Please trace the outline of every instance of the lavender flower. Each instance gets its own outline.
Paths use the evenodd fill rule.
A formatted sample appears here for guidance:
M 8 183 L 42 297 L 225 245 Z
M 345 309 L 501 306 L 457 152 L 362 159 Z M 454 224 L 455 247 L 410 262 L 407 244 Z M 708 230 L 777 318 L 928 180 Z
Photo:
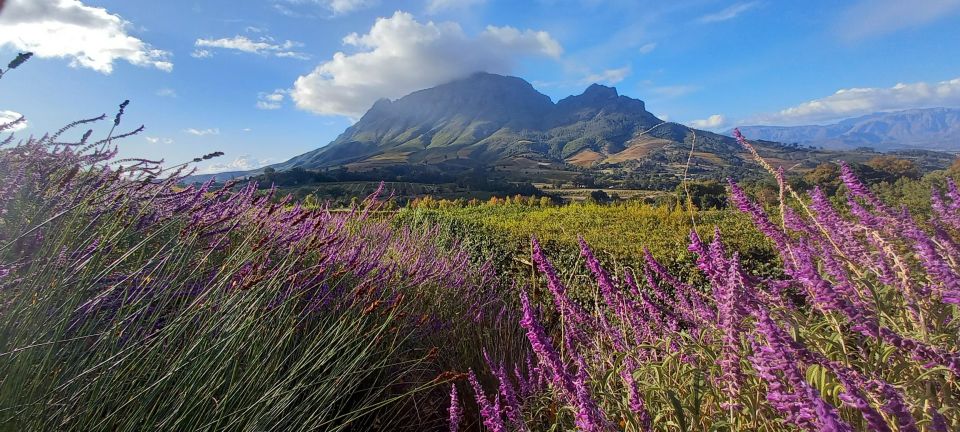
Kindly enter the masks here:
M 874 195 L 857 177 L 851 168 L 845 162 L 841 162 L 840 167 L 841 173 L 840 177 L 844 184 L 853 196 L 862 199 L 884 215 L 895 219 L 893 212 Z
M 884 401 L 883 411 L 896 420 L 898 430 L 902 432 L 919 432 L 915 420 L 904 402 L 901 394 L 892 386 L 888 383 L 874 379 L 867 384 L 878 396 L 880 400 Z
M 582 237 L 578 237 L 578 242 L 580 247 L 581 253 L 585 260 L 588 267 L 594 275 L 598 283 L 602 295 L 608 306 L 615 310 L 620 309 L 622 302 L 620 293 L 614 285 L 609 275 L 602 267 Z
M 555 270 L 546 257 L 538 241 L 534 237 L 531 241 L 533 250 L 532 259 L 547 278 L 548 288 L 553 296 L 558 310 L 562 313 L 569 316 L 577 325 L 587 325 L 589 322 L 587 315 L 578 304 L 574 303 L 566 294 L 566 290 L 559 278 Z
M 738 398 L 743 380 L 742 373 L 740 369 L 740 324 L 743 314 L 745 297 L 738 292 L 743 288 L 738 259 L 735 255 L 730 261 L 725 281 L 714 281 L 714 296 L 717 302 L 718 316 L 717 328 L 721 333 L 722 349 L 718 362 L 721 372 L 721 380 L 724 392 L 728 398 L 728 409 L 733 409 L 737 406 L 734 401 Z
M 753 220 L 758 229 L 775 243 L 778 251 L 782 254 L 788 250 L 788 240 L 784 232 L 770 221 L 763 209 L 748 198 L 745 192 L 734 182 L 731 180 L 728 182 L 731 189 L 731 199 L 740 211 L 748 214 Z
M 621 371 L 621 375 L 628 392 L 628 402 L 630 409 L 637 417 L 642 431 L 647 432 L 652 430 L 652 420 L 647 410 L 637 382 L 633 377 L 632 371 L 634 368 L 633 360 L 628 357 L 625 363 L 625 369 Z
M 891 432 L 891 430 L 883 417 L 870 403 L 863 394 L 863 390 L 868 386 L 861 377 L 853 371 L 841 364 L 834 362 L 823 362 L 822 365 L 826 367 L 837 376 L 844 388 L 843 392 L 839 394 L 839 399 L 849 406 L 858 410 L 867 422 L 869 430 L 877 432 Z
M 960 305 L 960 275 L 950 267 L 936 250 L 934 244 L 927 235 L 915 226 L 910 226 L 903 234 L 914 242 L 914 248 L 921 263 L 931 278 L 938 283 L 939 293 L 943 302 Z
M 522 418 L 522 410 L 520 402 L 513 384 L 510 380 L 505 368 L 502 364 L 496 364 L 490 358 L 486 350 L 484 348 L 483 353 L 485 360 L 499 383 L 498 389 L 505 403 L 505 414 L 510 423 L 522 430 L 526 428 Z
M 451 385 L 450 400 L 450 406 L 448 410 L 449 416 L 449 428 L 450 432 L 458 432 L 460 424 L 462 420 L 462 413 L 455 384 Z
M 774 322 L 766 310 L 759 308 L 755 312 L 757 331 L 766 341 L 766 346 L 755 340 L 753 344 L 754 352 L 750 359 L 759 376 L 767 382 L 767 400 L 777 409 L 786 414 L 787 420 L 799 426 L 814 430 L 852 431 L 852 428 L 841 419 L 836 408 L 823 401 L 816 390 L 808 384 L 801 370 L 801 359 L 810 358 L 811 354 L 798 350 L 789 335 Z
M 499 395 L 495 399 L 495 403 L 491 403 L 488 399 L 473 370 L 471 368 L 468 373 L 468 379 L 474 390 L 475 397 L 480 407 L 480 412 L 484 425 L 492 432 L 505 432 L 506 429 L 503 423 L 499 406 Z
M 934 432 L 948 432 L 949 427 L 945 418 L 933 405 L 930 405 L 927 411 L 931 418 L 929 425 L 929 429 Z
M 574 382 L 575 393 L 574 400 L 574 405 L 576 406 L 575 423 L 580 430 L 590 432 L 601 431 L 609 429 L 609 423 L 600 409 L 596 404 L 591 395 L 587 382 L 588 381 L 587 368 L 585 361 L 578 353 L 574 353 L 575 359 L 578 367 Z
M 527 336 L 534 351 L 537 355 L 541 363 L 551 375 L 552 381 L 555 387 L 569 395 L 576 393 L 573 383 L 573 379 L 568 375 L 565 364 L 563 363 L 544 330 L 536 319 L 527 294 L 521 290 L 521 298 L 523 317 L 519 324 L 527 331 Z

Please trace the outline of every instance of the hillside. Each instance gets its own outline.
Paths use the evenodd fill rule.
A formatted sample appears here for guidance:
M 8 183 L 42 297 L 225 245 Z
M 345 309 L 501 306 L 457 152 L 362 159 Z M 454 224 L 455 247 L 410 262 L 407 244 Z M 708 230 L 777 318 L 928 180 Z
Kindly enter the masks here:
M 735 141 L 727 137 L 663 121 L 647 111 L 643 101 L 620 95 L 615 88 L 594 84 L 579 95 L 567 97 L 555 103 L 520 78 L 478 72 L 467 78 L 416 92 L 395 101 L 380 100 L 356 123 L 330 144 L 275 166 L 278 170 L 299 167 L 310 170 L 342 166 L 352 170 L 365 170 L 401 165 L 424 165 L 443 171 L 470 169 L 493 169 L 515 179 L 545 180 L 568 178 L 579 170 L 613 169 L 644 163 L 647 173 L 678 174 L 695 134 L 699 151 L 695 160 L 712 172 L 742 165 L 744 155 Z M 806 152 L 789 150 L 802 160 Z
M 567 97 L 555 103 L 522 78 L 477 72 L 466 78 L 412 93 L 397 100 L 379 99 L 360 120 L 329 144 L 270 167 L 278 171 L 297 169 L 320 172 L 368 173 L 368 177 L 392 180 L 435 178 L 450 181 L 466 178 L 495 178 L 501 181 L 575 184 L 583 176 L 603 177 L 609 185 L 629 182 L 633 187 L 659 189 L 677 184 L 685 172 L 692 178 L 745 178 L 759 174 L 759 168 L 749 161 L 750 156 L 730 137 L 661 120 L 647 110 L 643 101 L 619 94 L 616 88 L 593 84 L 581 94 Z M 773 163 L 801 172 L 825 161 L 842 158 L 857 162 L 876 155 L 871 152 L 838 153 L 773 142 L 757 142 L 758 150 Z M 941 167 L 947 158 L 915 153 L 922 166 Z M 261 173 L 257 171 L 217 174 L 220 179 Z M 689 171 L 686 165 L 693 147 Z
M 845 120 L 835 124 L 825 125 L 790 126 L 748 126 L 739 128 L 743 133 L 756 138 L 780 142 L 820 146 L 830 149 L 852 149 L 858 147 L 871 147 L 877 150 L 918 149 L 944 151 L 960 151 L 960 109 L 942 108 L 930 108 L 878 113 Z

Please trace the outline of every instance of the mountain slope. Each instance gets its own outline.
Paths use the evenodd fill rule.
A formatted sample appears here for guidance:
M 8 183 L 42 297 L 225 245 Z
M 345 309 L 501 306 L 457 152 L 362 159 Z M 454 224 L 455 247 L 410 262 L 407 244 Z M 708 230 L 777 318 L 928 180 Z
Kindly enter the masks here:
M 877 113 L 845 120 L 835 124 L 828 125 L 792 126 L 748 126 L 739 128 L 746 135 L 754 138 L 782 142 L 822 146 L 826 148 L 845 149 L 860 147 L 872 147 L 878 150 L 915 149 L 950 151 L 960 151 L 960 109 L 942 108 L 930 108 L 884 113 Z
M 355 174 L 366 173 L 366 177 L 402 181 L 497 181 L 577 184 L 585 176 L 603 177 L 608 184 L 628 184 L 640 188 L 665 188 L 677 184 L 683 177 L 723 179 L 765 175 L 733 138 L 661 120 L 646 110 L 645 102 L 619 94 L 615 88 L 594 84 L 578 95 L 570 96 L 555 103 L 523 79 L 480 72 L 466 78 L 413 93 L 393 101 L 382 98 L 365 115 L 328 145 L 272 166 L 276 170 L 337 171 Z M 756 149 L 773 164 L 799 171 L 812 168 L 824 161 L 841 159 L 856 161 L 877 155 L 866 151 L 861 154 L 830 152 L 757 140 Z M 220 179 L 248 176 L 259 171 L 217 174 Z
M 620 95 L 615 88 L 594 84 L 579 95 L 571 96 L 554 103 L 521 78 L 478 73 L 467 78 L 416 92 L 395 101 L 379 100 L 361 119 L 328 145 L 274 166 L 278 169 L 302 168 L 310 170 L 344 166 L 355 171 L 400 165 L 427 165 L 441 169 L 493 167 L 499 171 L 520 176 L 531 170 L 574 171 L 580 168 L 616 167 L 658 160 L 651 171 L 678 172 L 674 165 L 684 161 L 695 136 L 699 152 L 695 157 L 710 167 L 742 166 L 745 155 L 732 138 L 663 121 L 647 111 L 643 101 Z M 768 144 L 779 152 L 800 153 L 805 151 Z

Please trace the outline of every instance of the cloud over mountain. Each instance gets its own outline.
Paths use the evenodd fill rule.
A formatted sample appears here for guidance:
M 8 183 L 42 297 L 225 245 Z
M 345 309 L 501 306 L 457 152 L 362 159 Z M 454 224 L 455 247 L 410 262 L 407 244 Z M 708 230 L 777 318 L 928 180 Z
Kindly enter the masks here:
M 782 110 L 777 113 L 758 116 L 748 121 L 753 124 L 792 125 L 811 123 L 818 123 L 869 114 L 874 112 L 936 107 L 960 107 L 960 77 L 954 79 L 934 83 L 920 82 L 906 84 L 900 83 L 888 88 L 857 88 L 841 89 L 829 96 L 813 100 Z
M 167 51 L 156 49 L 142 40 L 128 33 L 130 24 L 118 15 L 109 13 L 105 8 L 88 6 L 78 0 L 8 0 L 0 19 L 0 47 L 8 46 L 21 51 L 30 51 L 40 58 L 69 58 L 71 66 L 89 68 L 105 74 L 112 73 L 114 61 L 123 60 L 137 66 L 152 67 L 169 72 L 174 68 Z
M 581 84 L 603 83 L 608 84 L 616 84 L 624 80 L 631 72 L 631 68 L 628 66 L 620 68 L 603 70 L 602 72 L 589 74 L 580 81 Z
M 272 162 L 272 159 L 261 159 L 255 158 L 250 155 L 242 155 L 231 161 L 218 163 L 213 163 L 199 169 L 198 174 L 209 174 L 232 171 L 245 171 L 260 168 L 267 165 Z
M 706 119 L 696 120 L 691 121 L 689 125 L 695 128 L 714 130 L 724 127 L 727 123 L 727 119 L 723 115 L 719 114 L 715 114 L 710 116 Z
M 473 36 L 466 34 L 459 24 L 452 22 L 418 22 L 411 14 L 398 11 L 391 17 L 379 18 L 366 34 L 351 33 L 342 42 L 356 52 L 350 53 L 338 52 L 329 60 L 322 63 L 311 72 L 298 78 L 290 94 L 299 108 L 320 114 L 358 117 L 380 98 L 397 98 L 413 91 L 429 87 L 466 76 L 476 71 L 509 73 L 519 59 L 527 57 L 559 57 L 563 51 L 561 45 L 547 32 L 503 27 L 489 26 L 480 34 Z

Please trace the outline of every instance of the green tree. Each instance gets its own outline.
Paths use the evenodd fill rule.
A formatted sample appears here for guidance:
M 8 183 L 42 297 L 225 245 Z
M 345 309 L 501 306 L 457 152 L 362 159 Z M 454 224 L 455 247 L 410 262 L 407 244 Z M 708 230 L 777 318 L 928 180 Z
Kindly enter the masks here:
M 878 175 L 878 180 L 892 183 L 901 178 L 918 179 L 921 177 L 920 170 L 914 162 L 909 160 L 898 158 L 894 156 L 885 155 L 873 158 L 866 162 L 866 165 L 875 170 Z
M 594 203 L 601 204 L 610 202 L 610 197 L 605 191 L 601 190 L 595 190 L 590 193 L 588 200 Z

